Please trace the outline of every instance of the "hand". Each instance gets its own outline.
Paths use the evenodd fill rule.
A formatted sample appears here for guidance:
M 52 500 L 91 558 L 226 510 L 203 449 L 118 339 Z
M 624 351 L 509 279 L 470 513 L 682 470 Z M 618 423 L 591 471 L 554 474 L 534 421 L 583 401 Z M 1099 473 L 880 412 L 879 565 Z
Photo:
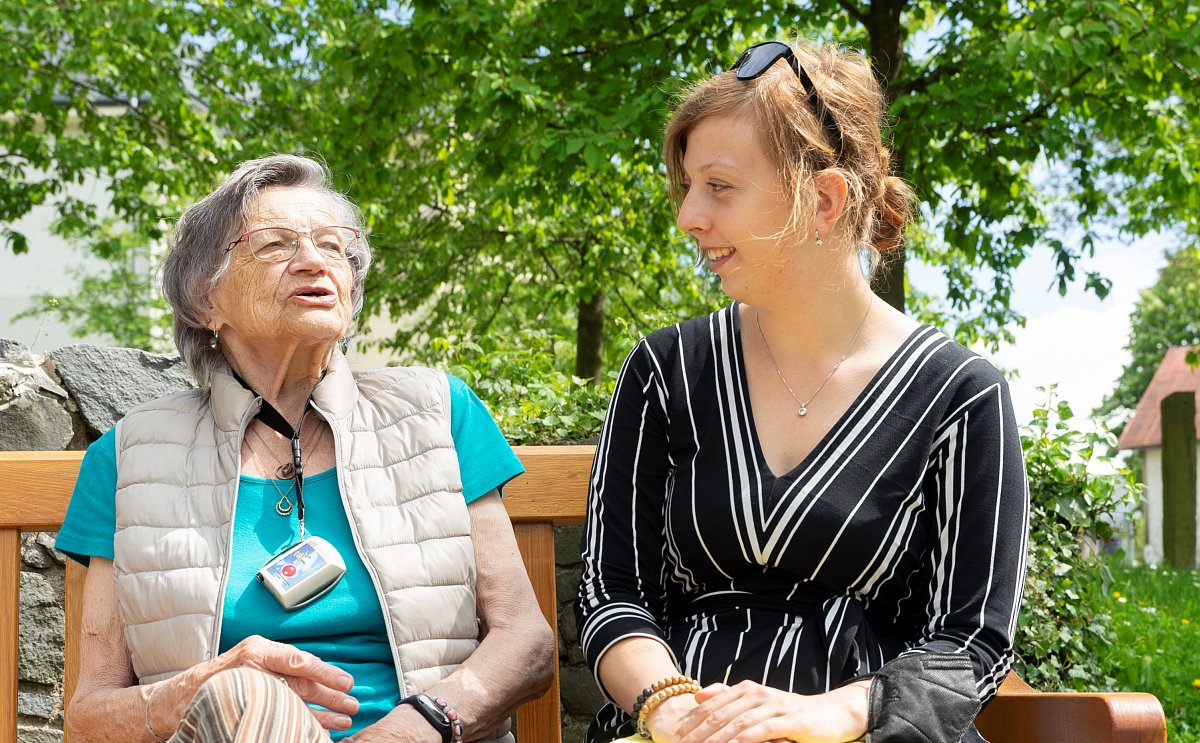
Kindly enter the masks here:
M 273 641 L 253 634 L 212 660 L 209 675 L 231 668 L 246 667 L 258 669 L 280 678 L 288 687 L 306 702 L 324 708 L 311 710 L 322 726 L 330 730 L 345 730 L 351 726 L 350 715 L 357 714 L 359 702 L 347 693 L 353 688 L 353 678 L 346 672 L 321 660 L 313 654 L 298 649 L 291 645 Z
M 681 737 L 680 728 L 686 716 L 699 706 L 693 694 L 681 694 L 666 699 L 653 709 L 647 717 L 646 723 L 652 735 L 652 740 L 656 743 L 674 743 Z
M 695 695 L 696 707 L 681 720 L 672 743 L 725 743 L 735 740 L 739 743 L 841 743 L 859 738 L 865 730 L 866 697 L 865 688 L 852 685 L 826 694 L 814 695 L 798 695 L 744 680 L 732 687 L 721 684 L 709 685 Z

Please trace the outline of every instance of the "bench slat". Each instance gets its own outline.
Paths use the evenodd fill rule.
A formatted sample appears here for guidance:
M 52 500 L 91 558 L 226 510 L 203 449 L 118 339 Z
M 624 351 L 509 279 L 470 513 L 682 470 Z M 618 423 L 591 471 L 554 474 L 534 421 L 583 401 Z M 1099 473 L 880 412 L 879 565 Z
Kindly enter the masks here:
M 561 718 L 559 692 L 557 607 L 554 555 L 554 530 L 550 524 L 514 524 L 516 540 L 541 609 L 554 634 L 553 680 L 550 688 L 539 698 L 521 706 L 517 714 L 517 736 L 519 741 L 535 741 L 539 743 L 561 743 Z
M 17 663 L 18 653 L 18 635 L 20 543 L 20 531 L 13 529 L 0 529 L 0 690 L 0 739 L 15 740 L 17 715 L 16 706 L 18 675 Z

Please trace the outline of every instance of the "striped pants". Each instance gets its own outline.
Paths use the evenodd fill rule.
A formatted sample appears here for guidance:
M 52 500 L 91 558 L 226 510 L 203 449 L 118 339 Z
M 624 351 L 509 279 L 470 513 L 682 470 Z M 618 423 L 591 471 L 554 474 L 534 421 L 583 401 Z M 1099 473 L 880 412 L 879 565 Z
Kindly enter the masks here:
M 176 732 L 170 739 L 170 743 L 329 743 L 331 739 L 304 701 L 276 676 L 254 669 L 237 668 L 221 672 L 204 683 L 188 706 Z

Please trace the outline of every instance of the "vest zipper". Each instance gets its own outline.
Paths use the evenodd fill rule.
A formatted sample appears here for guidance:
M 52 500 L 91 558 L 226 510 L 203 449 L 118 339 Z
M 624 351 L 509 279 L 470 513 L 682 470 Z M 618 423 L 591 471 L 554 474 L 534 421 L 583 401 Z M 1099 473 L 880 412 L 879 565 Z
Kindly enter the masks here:
M 349 492 L 346 469 L 343 465 L 342 450 L 342 442 L 339 429 L 331 421 L 330 417 L 313 403 L 312 408 L 329 424 L 335 449 L 335 469 L 338 479 L 339 493 L 347 518 L 355 548 L 371 579 L 385 623 L 385 629 L 389 643 L 389 648 L 393 658 L 401 699 L 409 695 L 404 678 L 400 656 L 392 622 L 392 616 L 388 609 L 381 587 L 377 571 L 372 559 L 362 547 L 358 529 L 358 524 L 349 506 Z

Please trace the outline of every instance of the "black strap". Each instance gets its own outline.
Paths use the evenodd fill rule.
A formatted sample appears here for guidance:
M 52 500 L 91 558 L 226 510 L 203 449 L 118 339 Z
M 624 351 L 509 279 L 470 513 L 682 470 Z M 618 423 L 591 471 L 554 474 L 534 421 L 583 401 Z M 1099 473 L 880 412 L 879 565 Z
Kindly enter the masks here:
M 256 418 L 273 430 L 290 439 L 294 470 L 293 474 L 298 518 L 303 525 L 305 510 L 303 496 L 303 471 L 301 445 L 301 428 L 309 408 L 311 407 L 311 400 L 306 402 L 299 421 L 294 429 L 282 414 L 267 400 L 246 383 L 234 370 L 233 377 L 245 388 L 261 399 L 261 407 Z

